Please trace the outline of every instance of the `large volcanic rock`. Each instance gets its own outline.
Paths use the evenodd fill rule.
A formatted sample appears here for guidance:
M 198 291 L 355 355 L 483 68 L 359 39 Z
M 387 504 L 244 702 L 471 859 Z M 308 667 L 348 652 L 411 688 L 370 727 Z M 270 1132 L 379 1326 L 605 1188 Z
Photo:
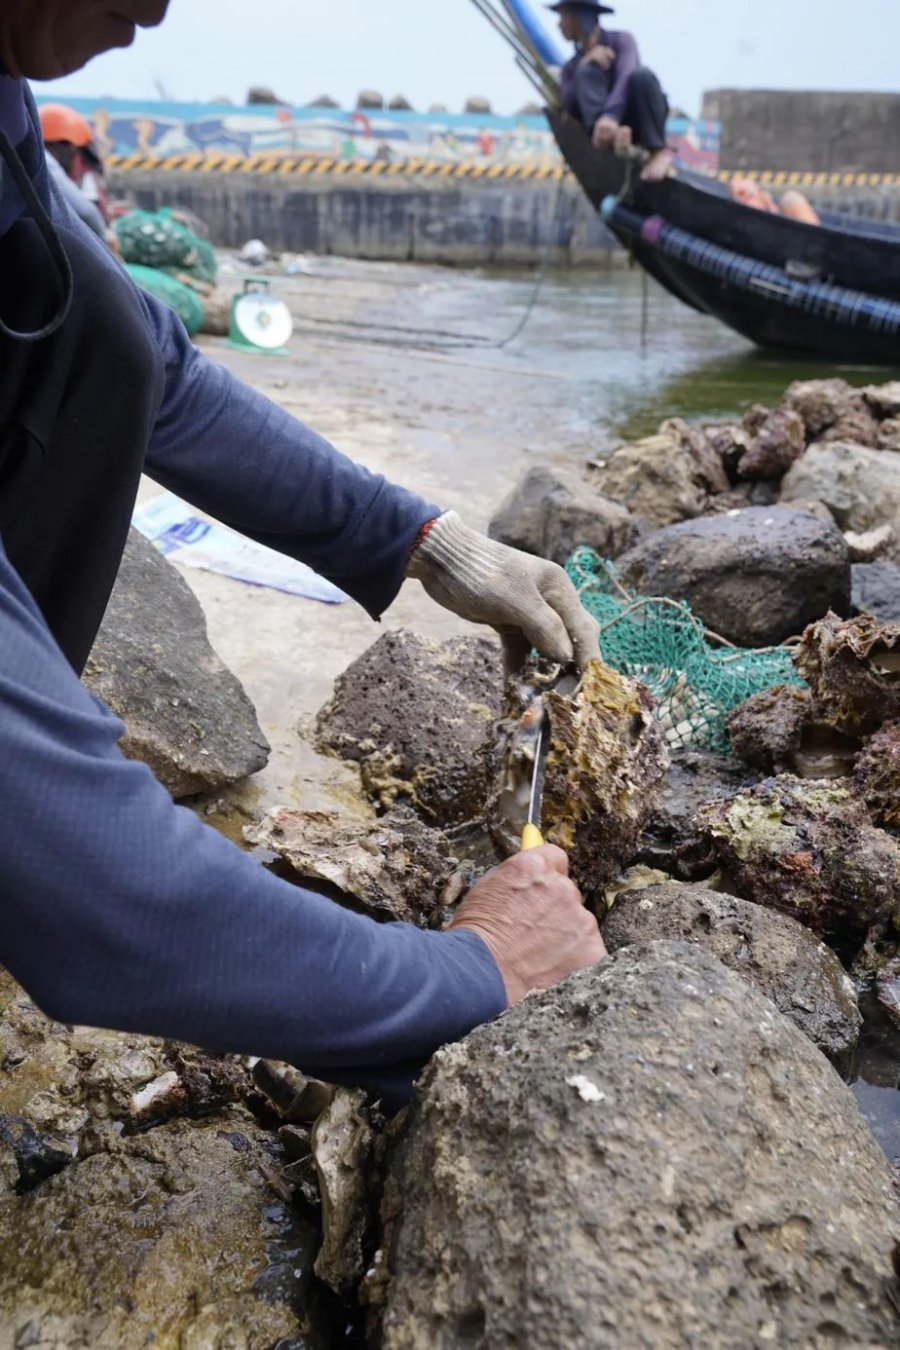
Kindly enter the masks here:
M 253 706 L 241 686 L 209 645 L 204 614 L 192 591 L 173 566 L 135 530 L 131 531 L 114 591 L 84 675 L 85 685 L 125 723 L 126 731 L 120 747 L 128 758 L 145 761 L 175 798 L 215 791 L 261 770 L 268 762 L 269 746 L 259 726 Z
M 865 448 L 851 443 L 814 444 L 786 476 L 782 489 L 782 502 L 789 504 L 794 500 L 815 499 L 825 504 L 841 529 L 861 534 L 885 524 L 895 524 L 900 518 L 900 453 Z
M 603 926 L 603 935 L 611 955 L 625 946 L 656 940 L 688 941 L 704 948 L 772 1001 L 831 1060 L 845 1066 L 859 1038 L 861 1019 L 854 987 L 835 954 L 798 923 L 778 913 L 725 894 L 674 882 L 626 892 L 618 900 Z
M 502 505 L 490 524 L 489 533 L 491 537 L 507 545 L 564 565 L 578 546 L 589 546 L 602 557 L 615 558 L 635 540 L 636 524 L 626 508 L 597 492 L 595 488 L 570 471 L 547 467 L 538 467 L 530 470 Z
M 851 575 L 846 543 L 836 527 L 814 517 L 779 507 L 750 509 L 671 526 L 652 535 L 619 559 L 619 574 L 624 583 L 642 593 L 686 601 L 708 628 L 738 645 L 752 647 L 773 646 L 798 633 L 831 608 L 846 612 L 849 607 Z
M 821 1054 L 769 1001 L 700 948 L 673 942 L 628 948 L 606 963 L 522 1004 L 506 1017 L 438 1055 L 424 1077 L 407 1135 L 393 1162 L 383 1207 L 388 1229 L 373 1269 L 386 1277 L 385 1350 L 511 1346 L 540 1350 L 577 1346 L 682 1350 L 683 1346 L 738 1347 L 896 1344 L 900 1321 L 889 1294 L 900 1223 L 890 1170 L 848 1091 Z
M 441 826 L 481 818 L 488 784 L 480 753 L 501 710 L 503 689 L 502 656 L 494 639 L 466 636 L 437 645 L 406 631 L 385 634 L 337 679 L 332 699 L 319 711 L 316 724 L 317 748 L 359 764 L 363 787 L 375 804 L 385 810 L 396 804 L 409 804 L 430 822 Z

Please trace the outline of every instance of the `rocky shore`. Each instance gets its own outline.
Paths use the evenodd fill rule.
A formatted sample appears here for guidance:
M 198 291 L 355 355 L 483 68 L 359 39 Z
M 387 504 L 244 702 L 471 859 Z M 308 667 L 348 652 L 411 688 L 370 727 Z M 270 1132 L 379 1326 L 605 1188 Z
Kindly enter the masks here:
M 900 1161 L 880 1150 L 850 1090 L 866 1015 L 900 1038 L 900 383 L 863 390 L 833 379 L 792 385 L 777 408 L 752 407 L 738 422 L 666 422 L 653 437 L 616 448 L 580 471 L 533 468 L 494 514 L 494 537 L 562 562 L 582 544 L 612 562 L 627 593 L 685 602 L 718 643 L 740 651 L 785 644 L 796 681 L 755 695 L 727 718 L 728 754 L 672 736 L 635 674 L 596 663 L 576 690 L 554 696 L 545 832 L 569 849 L 576 877 L 602 921 L 611 959 L 436 1055 L 407 1114 L 389 1123 L 365 1095 L 306 1081 L 295 1069 L 49 1023 L 6 974 L 0 988 L 0 1349 L 104 1347 L 424 1347 L 891 1347 L 900 1334 Z M 358 788 L 352 813 L 280 807 L 248 827 L 246 844 L 284 875 L 377 918 L 441 927 L 475 876 L 516 844 L 504 816 L 505 732 L 522 690 L 501 688 L 498 646 L 479 635 L 439 642 L 388 632 L 342 674 L 310 733 L 318 753 L 342 759 Z M 87 679 L 126 721 L 125 752 L 145 759 L 177 798 L 220 792 L 258 770 L 268 751 L 250 702 L 207 645 L 176 573 L 135 539 Z

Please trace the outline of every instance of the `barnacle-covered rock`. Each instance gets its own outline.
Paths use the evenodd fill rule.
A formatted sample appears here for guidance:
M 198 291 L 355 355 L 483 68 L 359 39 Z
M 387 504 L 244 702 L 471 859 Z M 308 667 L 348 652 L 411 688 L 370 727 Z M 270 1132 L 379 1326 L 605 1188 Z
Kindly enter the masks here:
M 833 425 L 824 432 L 821 438 L 822 442 L 847 442 L 871 448 L 879 446 L 879 422 L 861 399 L 855 404 L 848 408 Z
M 900 848 L 890 836 L 873 825 L 864 805 L 843 784 L 806 781 L 783 775 L 728 799 L 706 804 L 697 815 L 697 828 L 713 851 L 722 871 L 726 890 L 747 900 L 786 913 L 842 949 L 861 945 L 870 927 L 891 917 L 900 906 Z
M 861 405 L 865 406 L 863 399 L 846 381 L 840 378 L 819 380 L 799 381 L 789 386 L 782 405 L 802 416 L 809 438 L 817 437 Z
M 618 674 L 601 661 L 592 662 L 571 696 L 551 689 L 540 695 L 548 720 L 544 735 L 549 738 L 542 798 L 542 829 L 548 842 L 559 845 L 570 855 L 571 874 L 584 891 L 594 894 L 618 874 L 623 864 L 635 853 L 640 836 L 657 804 L 669 757 L 649 692 L 642 684 Z M 515 759 L 521 745 L 521 720 L 533 708 L 537 689 L 527 681 L 511 683 L 509 720 L 502 725 L 494 754 L 495 792 L 488 805 L 488 823 L 498 847 L 506 854 L 516 853 L 527 814 L 531 761 Z
M 806 630 L 794 659 L 796 667 L 809 685 L 813 696 L 828 723 L 849 734 L 863 735 L 874 732 L 887 718 L 900 717 L 900 624 L 883 624 L 868 615 L 842 622 L 833 612 Z
M 747 764 L 765 774 L 792 773 L 804 779 L 827 779 L 848 777 L 851 773 L 861 744 L 859 739 L 842 733 L 828 724 L 807 690 L 794 686 L 777 686 L 753 696 L 735 710 L 726 721 L 733 752 Z
M 864 800 L 875 823 L 890 829 L 900 828 L 900 720 L 887 723 L 866 742 L 856 762 L 854 777 L 854 789 Z
M 656 435 L 617 448 L 597 470 L 596 486 L 600 493 L 626 506 L 634 517 L 644 519 L 657 528 L 703 515 L 716 494 L 728 491 L 730 485 L 721 457 L 699 429 L 691 427 L 679 418 L 664 422 Z
M 900 417 L 894 416 L 887 419 L 880 424 L 878 432 L 878 447 L 884 450 L 893 451 L 900 451 Z
M 249 843 L 273 849 L 301 883 L 383 920 L 410 922 L 426 927 L 440 924 L 443 909 L 457 899 L 466 882 L 444 833 L 423 824 L 410 808 L 397 807 L 377 822 L 348 822 L 336 812 L 304 811 L 277 807 L 258 825 L 244 830 Z
M 732 749 L 737 756 L 748 765 L 769 774 L 787 769 L 790 758 L 799 746 L 803 730 L 812 715 L 812 707 L 809 691 L 796 686 L 780 685 L 752 696 L 731 713 L 725 721 Z
M 796 412 L 780 409 L 771 413 L 759 424 L 749 447 L 739 461 L 737 473 L 740 479 L 755 482 L 781 478 L 804 453 L 806 446 L 805 426 L 802 417 Z
M 880 418 L 893 418 L 900 415 L 900 382 L 892 381 L 880 385 L 866 387 L 860 391 L 866 402 L 874 411 L 875 415 Z

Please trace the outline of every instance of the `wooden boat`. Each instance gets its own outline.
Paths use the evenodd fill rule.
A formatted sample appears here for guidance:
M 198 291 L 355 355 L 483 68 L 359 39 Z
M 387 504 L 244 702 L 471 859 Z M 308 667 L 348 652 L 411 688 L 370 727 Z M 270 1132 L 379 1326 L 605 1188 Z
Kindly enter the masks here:
M 561 152 L 591 204 L 602 214 L 612 232 L 651 276 L 684 303 L 719 320 L 758 345 L 856 364 L 900 365 L 900 226 L 874 223 L 834 213 L 821 213 L 818 226 L 736 202 L 726 184 L 676 166 L 667 180 L 656 185 L 641 182 L 638 167 L 610 152 L 595 151 L 581 123 L 549 107 L 546 114 Z M 535 82 L 546 91 L 551 68 L 562 56 L 527 0 L 499 0 L 523 70 L 532 58 Z M 483 13 L 491 0 L 475 0 Z
M 550 110 L 547 115 L 563 155 L 592 204 L 602 212 L 612 232 L 656 280 L 685 303 L 716 318 L 762 347 L 795 351 L 850 363 L 900 364 L 900 227 L 875 224 L 835 214 L 821 213 L 819 226 L 809 225 L 738 203 L 720 181 L 677 168 L 663 184 L 643 184 L 637 171 L 611 153 L 596 153 L 582 124 Z

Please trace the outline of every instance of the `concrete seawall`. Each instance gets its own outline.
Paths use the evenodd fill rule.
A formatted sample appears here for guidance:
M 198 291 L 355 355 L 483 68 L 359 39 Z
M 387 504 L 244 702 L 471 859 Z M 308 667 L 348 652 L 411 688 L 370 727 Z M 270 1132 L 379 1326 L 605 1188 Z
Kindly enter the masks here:
M 532 266 L 544 259 L 548 245 L 553 265 L 610 265 L 623 253 L 572 179 L 458 179 L 398 174 L 377 177 L 314 173 L 298 177 L 271 173 L 131 169 L 112 172 L 113 187 L 147 210 L 170 206 L 190 209 L 206 222 L 215 245 L 236 248 L 251 238 L 261 238 L 275 251 L 344 256 L 349 258 L 471 266 Z M 787 186 L 799 186 L 819 208 L 875 221 L 900 222 L 900 182 L 871 181 L 868 175 L 831 176 L 842 181 L 805 182 L 812 175 L 755 174 L 777 197 Z
M 474 181 L 395 176 L 376 180 L 326 175 L 297 178 L 268 174 L 143 170 L 113 172 L 111 185 L 146 210 L 174 206 L 190 209 L 206 222 L 214 242 L 221 247 L 240 247 L 248 238 L 261 237 L 274 250 L 338 255 L 352 258 L 464 265 L 532 265 L 541 260 L 550 241 L 555 264 L 610 264 L 617 245 L 574 183 L 545 180 Z

